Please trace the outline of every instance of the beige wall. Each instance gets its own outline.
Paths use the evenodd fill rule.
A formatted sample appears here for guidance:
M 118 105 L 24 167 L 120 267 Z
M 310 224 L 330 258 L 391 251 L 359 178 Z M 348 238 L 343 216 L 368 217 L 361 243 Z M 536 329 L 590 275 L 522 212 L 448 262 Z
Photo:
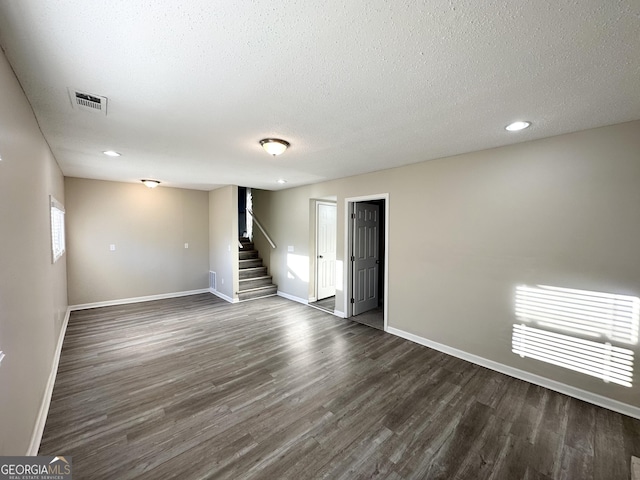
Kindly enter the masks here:
M 540 284 L 640 296 L 640 256 L 637 249 L 640 236 L 640 121 L 628 123 L 458 156 L 279 192 L 254 191 L 254 211 L 270 230 L 278 247 L 269 257 L 270 271 L 279 290 L 306 300 L 310 284 L 291 273 L 287 245 L 313 265 L 310 229 L 309 199 L 338 195 L 338 260 L 344 260 L 345 198 L 389 192 L 389 326 L 478 356 L 636 406 L 640 406 L 640 378 L 636 372 L 632 388 L 620 386 L 534 360 L 521 358 L 511 352 L 511 335 L 514 322 L 514 290 L 519 284 Z M 337 291 L 337 309 L 344 309 L 344 293 Z M 640 348 L 632 345 L 637 360 Z
M 62 174 L 40 131 L 30 106 L 4 55 L 0 53 L 0 196 L 0 348 L 6 355 L 0 366 L 0 455 L 23 455 L 27 452 L 52 366 L 55 349 L 67 309 L 66 268 L 66 254 L 52 265 L 49 194 L 64 204 L 65 198 Z
M 70 305 L 75 305 L 204 289 L 208 288 L 208 192 L 162 187 L 150 189 L 140 184 L 113 182 L 74 178 L 65 178 L 67 200 L 68 284 Z M 111 244 L 115 245 L 115 251 L 110 251 Z M 186 242 L 190 248 L 183 248 Z
M 209 192 L 209 267 L 211 271 L 216 272 L 217 278 L 217 292 L 229 300 L 237 299 L 238 282 L 238 186 L 227 186 Z

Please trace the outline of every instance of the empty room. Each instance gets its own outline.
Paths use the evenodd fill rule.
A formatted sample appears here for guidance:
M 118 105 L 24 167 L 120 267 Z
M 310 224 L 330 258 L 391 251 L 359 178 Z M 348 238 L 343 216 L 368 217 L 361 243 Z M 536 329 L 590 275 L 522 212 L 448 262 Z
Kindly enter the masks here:
M 186 2 L 2 0 L 0 12 L 0 477 L 18 478 L 36 464 L 77 479 L 547 479 L 640 480 L 640 379 L 636 366 L 640 348 L 640 7 L 635 1 L 531 2 L 514 1 L 334 2 Z

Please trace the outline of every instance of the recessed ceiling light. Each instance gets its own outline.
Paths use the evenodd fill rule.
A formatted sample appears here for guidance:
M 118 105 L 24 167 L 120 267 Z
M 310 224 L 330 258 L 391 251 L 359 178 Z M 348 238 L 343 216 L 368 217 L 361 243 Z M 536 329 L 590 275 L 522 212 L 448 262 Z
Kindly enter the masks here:
M 111 157 L 117 157 L 121 156 L 121 154 L 115 151 L 111 150 L 106 150 L 108 151 L 103 151 L 103 155 L 104 154 Z
M 268 153 L 274 156 L 279 155 L 285 152 L 290 145 L 287 141 L 279 139 L 271 138 L 260 140 L 260 143 L 267 153 Z
M 141 182 L 149 188 L 154 188 L 158 186 L 161 182 L 156 180 L 146 179 L 141 180 Z
M 511 132 L 518 131 L 528 128 L 531 124 L 531 122 L 525 121 L 517 121 L 510 124 L 505 127 L 506 130 Z
M 283 179 L 278 179 L 277 182 L 279 184 L 283 184 L 287 183 L 287 181 Z

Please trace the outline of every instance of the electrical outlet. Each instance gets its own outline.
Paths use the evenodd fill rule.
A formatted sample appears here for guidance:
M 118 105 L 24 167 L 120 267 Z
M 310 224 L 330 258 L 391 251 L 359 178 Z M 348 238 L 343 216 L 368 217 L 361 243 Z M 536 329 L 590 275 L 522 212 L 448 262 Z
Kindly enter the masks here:
M 294 252 L 294 246 L 288 246 L 288 252 Z
M 110 244 L 109 246 L 109 250 L 111 251 L 115 251 L 116 249 L 116 245 L 114 244 Z
M 221 279 L 221 284 L 224 285 L 224 278 Z
M 184 248 L 187 249 L 189 248 L 189 244 L 188 243 L 184 243 Z

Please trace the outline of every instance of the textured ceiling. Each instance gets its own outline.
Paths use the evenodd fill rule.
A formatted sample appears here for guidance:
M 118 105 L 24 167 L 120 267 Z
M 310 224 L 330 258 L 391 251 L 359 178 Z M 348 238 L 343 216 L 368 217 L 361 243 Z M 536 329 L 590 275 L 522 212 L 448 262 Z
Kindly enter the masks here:
M 95 1 L 0 0 L 0 42 L 32 105 L 43 132 L 65 175 L 131 182 L 148 177 L 160 179 L 164 185 L 208 190 L 228 183 L 274 190 L 640 118 L 640 4 L 637 0 L 479 1 L 302 1 L 121 0 Z M 68 86 L 109 98 L 107 117 L 72 108 L 67 90 Z M 286 139 L 293 146 L 280 157 L 269 157 L 257 141 L 272 136 Z M 504 125 L 518 119 L 531 120 L 534 126 L 520 133 L 506 133 Z M 115 159 L 101 155 L 108 148 L 124 154 Z M 275 182 L 281 177 L 289 182 L 282 187 Z

